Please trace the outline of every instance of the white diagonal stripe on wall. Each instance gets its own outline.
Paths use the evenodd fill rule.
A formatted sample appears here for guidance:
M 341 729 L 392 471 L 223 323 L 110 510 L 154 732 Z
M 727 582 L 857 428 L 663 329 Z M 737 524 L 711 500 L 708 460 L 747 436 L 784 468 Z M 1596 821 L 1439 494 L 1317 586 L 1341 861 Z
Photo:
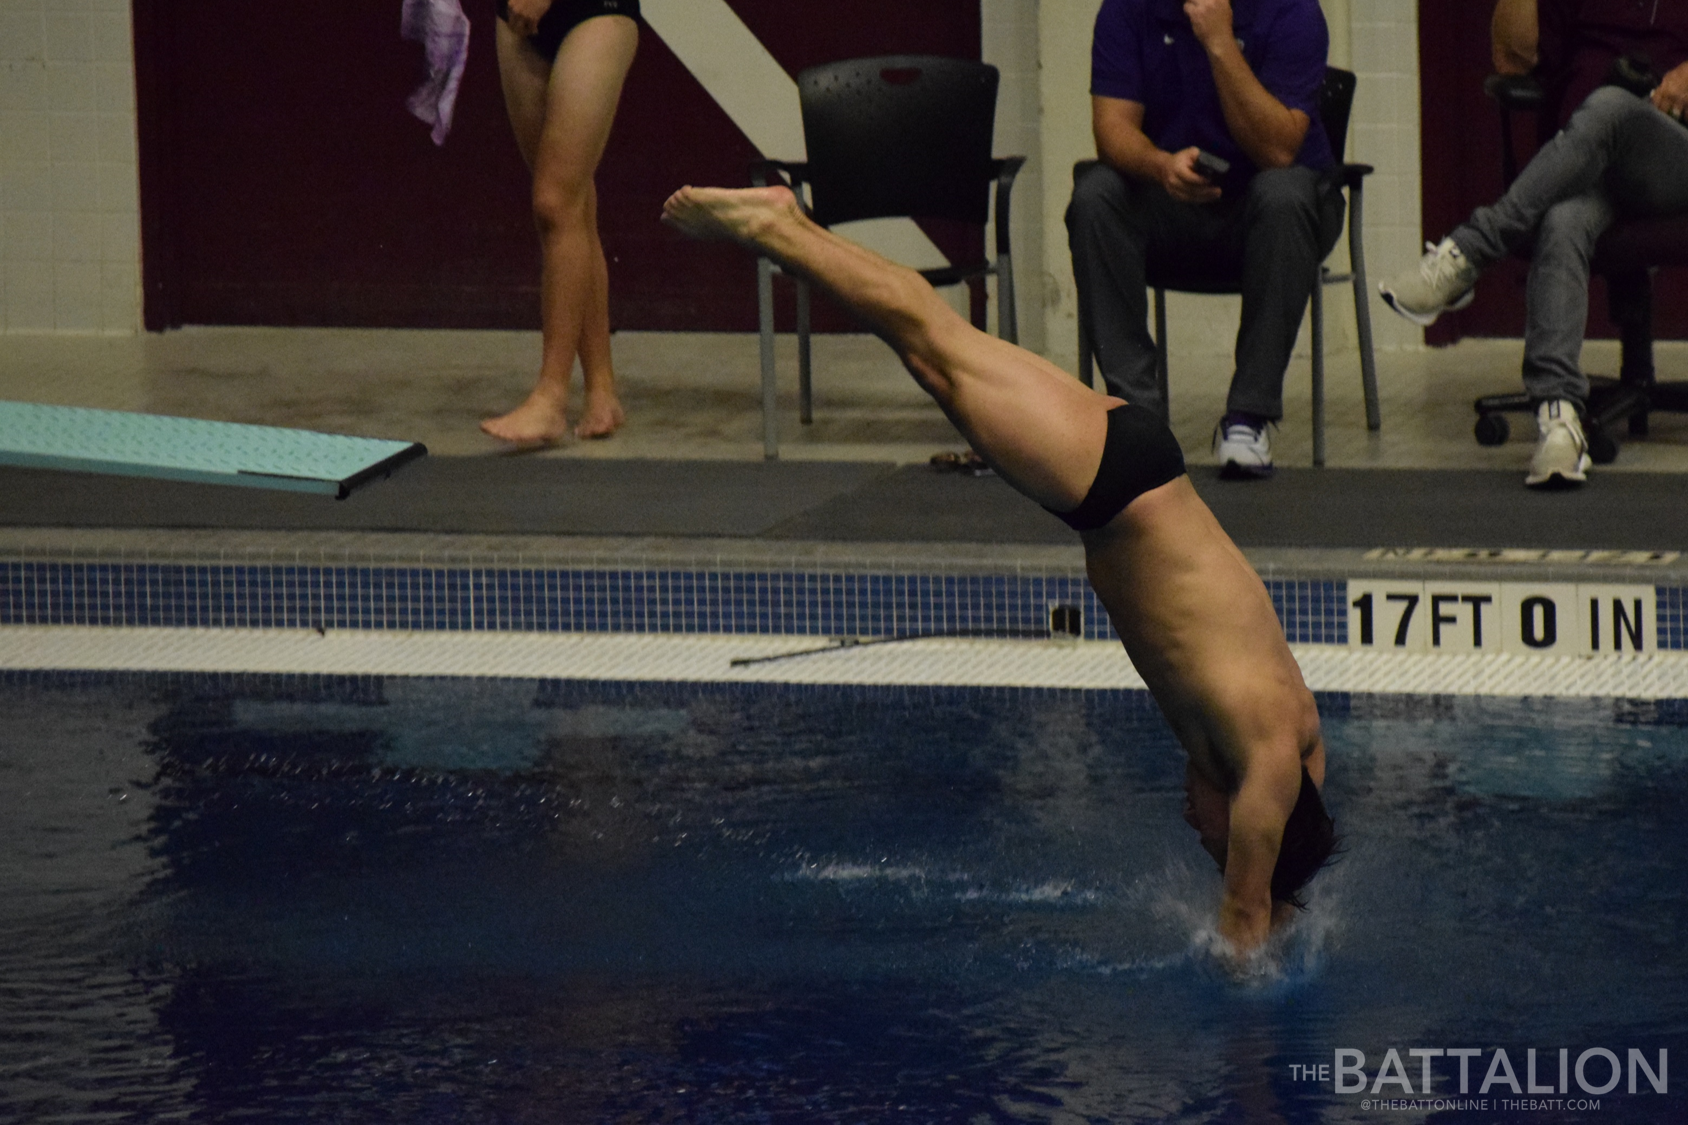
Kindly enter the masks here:
M 806 155 L 797 84 L 724 0 L 642 0 L 643 18 L 765 158 L 801 161 Z M 915 268 L 932 268 L 948 264 L 944 255 L 914 222 L 902 218 L 839 225 L 839 233 L 890 259 Z
M 647 23 L 762 154 L 771 159 L 802 161 L 806 154 L 796 82 L 785 71 L 724 0 L 643 0 L 642 11 Z

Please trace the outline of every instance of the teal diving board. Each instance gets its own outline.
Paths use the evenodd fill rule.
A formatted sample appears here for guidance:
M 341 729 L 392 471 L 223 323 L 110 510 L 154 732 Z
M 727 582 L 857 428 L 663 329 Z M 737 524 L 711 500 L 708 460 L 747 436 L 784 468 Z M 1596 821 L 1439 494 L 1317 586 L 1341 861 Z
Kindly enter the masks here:
M 361 485 L 427 453 L 425 446 L 415 443 L 329 434 L 304 430 L 117 411 L 0 401 L 0 465 L 134 476 L 328 494 L 342 498 Z

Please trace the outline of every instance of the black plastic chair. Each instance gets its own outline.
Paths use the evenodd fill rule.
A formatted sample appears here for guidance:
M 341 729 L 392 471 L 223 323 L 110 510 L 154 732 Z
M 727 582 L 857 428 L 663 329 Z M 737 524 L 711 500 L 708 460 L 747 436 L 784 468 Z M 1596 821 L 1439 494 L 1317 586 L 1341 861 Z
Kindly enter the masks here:
M 1658 383 L 1653 356 L 1653 272 L 1661 266 L 1688 267 L 1688 214 L 1658 218 L 1618 220 L 1599 238 L 1591 264 L 1591 273 L 1607 280 L 1609 316 L 1619 327 L 1621 354 L 1619 376 L 1591 376 L 1585 423 L 1591 460 L 1602 465 L 1616 460 L 1619 444 L 1611 433 L 1619 421 L 1626 421 L 1630 436 L 1646 436 L 1649 412 L 1688 413 L 1688 382 Z M 1513 141 L 1513 116 L 1520 113 L 1536 115 L 1543 137 L 1552 134 L 1542 116 L 1546 111 L 1546 91 L 1533 76 L 1489 76 L 1484 89 L 1500 108 L 1503 174 L 1509 186 L 1519 171 Z M 1489 447 L 1504 444 L 1511 436 L 1506 412 L 1534 413 L 1535 407 L 1527 393 L 1514 392 L 1481 396 L 1473 404 L 1478 416 L 1473 432 L 1478 443 Z
M 1371 165 L 1340 163 L 1340 178 L 1348 193 L 1349 271 L 1338 273 L 1325 264 L 1311 289 L 1311 365 L 1313 464 L 1318 467 L 1325 465 L 1324 344 L 1323 288 L 1328 285 L 1350 283 L 1353 290 L 1367 425 L 1369 431 L 1379 431 L 1381 423 L 1363 244 L 1363 181 L 1374 169 Z M 1353 72 L 1327 67 L 1321 91 L 1320 114 L 1334 157 L 1342 162 L 1357 79 Z M 1157 347 L 1157 374 L 1163 402 L 1170 403 L 1168 383 L 1168 342 L 1165 305 L 1166 290 L 1215 294 L 1237 294 L 1240 280 L 1198 288 L 1183 280 L 1175 282 L 1151 273 L 1147 279 L 1154 292 L 1155 339 Z M 1082 316 L 1079 321 L 1080 376 L 1087 385 L 1094 385 L 1094 354 Z M 1074 166 L 1074 182 L 1098 161 L 1087 159 Z
M 798 75 L 807 162 L 764 160 L 752 164 L 752 181 L 759 187 L 782 179 L 803 199 L 806 186 L 811 217 L 823 227 L 854 220 L 891 217 L 947 219 L 985 226 L 991 218 L 991 186 L 995 184 L 994 255 L 919 272 L 934 286 L 955 285 L 994 275 L 998 278 L 998 321 L 1001 338 L 1018 342 L 1009 231 L 1011 188 L 1025 157 L 991 157 L 999 73 L 994 66 L 970 60 L 930 56 L 884 56 L 841 61 L 808 68 Z M 773 263 L 764 256 L 757 262 L 765 458 L 778 458 L 778 437 L 775 401 Z M 809 285 L 797 278 L 800 415 L 803 424 L 812 422 Z

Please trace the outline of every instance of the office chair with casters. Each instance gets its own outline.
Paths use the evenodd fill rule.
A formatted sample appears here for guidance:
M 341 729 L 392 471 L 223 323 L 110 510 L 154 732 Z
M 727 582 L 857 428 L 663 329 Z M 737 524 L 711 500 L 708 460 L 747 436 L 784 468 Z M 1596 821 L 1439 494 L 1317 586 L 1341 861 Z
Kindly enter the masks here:
M 1353 291 L 1367 425 L 1369 431 L 1379 431 L 1381 424 L 1363 242 L 1363 181 L 1374 170 L 1371 165 L 1342 163 L 1356 82 L 1354 73 L 1327 67 L 1320 95 L 1320 114 L 1334 156 L 1339 163 L 1338 175 L 1347 192 L 1350 270 L 1336 273 L 1325 263 L 1311 286 L 1311 365 L 1313 464 L 1319 468 L 1325 464 L 1324 347 L 1323 288 L 1349 282 Z M 1154 308 L 1157 375 L 1163 402 L 1168 402 L 1168 342 L 1165 305 L 1166 290 L 1220 294 L 1240 293 L 1240 278 L 1226 279 L 1198 288 L 1185 281 L 1175 282 L 1151 270 L 1147 280 L 1154 293 Z M 1079 349 L 1080 377 L 1087 385 L 1094 386 L 1094 353 L 1083 318 L 1079 317 Z M 1074 183 L 1098 161 L 1084 160 L 1074 165 Z
M 1010 240 L 1011 190 L 1025 157 L 992 158 L 992 144 L 999 75 L 996 67 L 976 61 L 930 56 L 884 56 L 840 61 L 806 69 L 797 76 L 808 160 L 802 162 L 763 160 L 752 165 L 751 176 L 756 187 L 783 181 L 807 202 L 812 218 L 823 227 L 850 221 L 888 217 L 941 219 L 994 227 L 994 254 L 919 272 L 932 286 L 981 285 L 988 275 L 998 278 L 998 326 L 1002 339 L 1018 342 Z M 774 353 L 773 263 L 765 255 L 757 259 L 765 458 L 778 457 Z M 800 422 L 812 422 L 809 284 L 796 278 Z
M 1653 274 L 1659 267 L 1688 267 L 1688 214 L 1653 218 L 1618 219 L 1598 240 L 1589 270 L 1607 281 L 1609 315 L 1620 329 L 1620 367 L 1618 376 L 1589 376 L 1590 394 L 1585 409 L 1585 431 L 1591 459 L 1599 465 L 1613 462 L 1619 451 L 1614 429 L 1623 420 L 1631 437 L 1647 435 L 1649 412 L 1688 413 L 1688 382 L 1657 382 L 1653 351 Z M 1519 170 L 1513 144 L 1513 115 L 1545 113 L 1546 91 L 1535 77 L 1492 75 L 1485 82 L 1485 91 L 1500 109 L 1503 175 L 1509 186 Z M 1511 437 L 1506 412 L 1534 413 L 1536 406 L 1525 392 L 1485 395 L 1474 400 L 1476 442 L 1489 447 L 1503 444 Z

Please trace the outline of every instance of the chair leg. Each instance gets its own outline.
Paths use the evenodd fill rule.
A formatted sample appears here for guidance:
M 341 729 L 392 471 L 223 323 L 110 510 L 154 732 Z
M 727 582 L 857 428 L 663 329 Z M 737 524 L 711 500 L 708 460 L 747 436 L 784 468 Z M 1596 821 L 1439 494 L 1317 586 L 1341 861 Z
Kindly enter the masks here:
M 775 392 L 774 313 L 771 260 L 765 257 L 758 257 L 758 292 L 764 455 L 767 460 L 778 459 L 778 436 Z
M 811 293 L 809 283 L 799 277 L 796 281 L 796 309 L 798 350 L 800 423 L 804 425 L 812 424 L 812 403 L 811 308 Z
M 1315 279 L 1311 294 L 1311 382 L 1313 467 L 1324 467 L 1326 458 L 1325 439 L 1325 397 L 1323 287 L 1323 267 Z
M 983 276 L 972 276 L 964 279 L 962 283 L 967 293 L 969 322 L 979 331 L 988 333 L 988 290 Z
M 1638 406 L 1627 417 L 1629 433 L 1633 436 L 1646 436 L 1648 432 L 1648 405 L 1645 395 L 1655 381 L 1653 354 L 1653 286 L 1650 272 L 1642 270 L 1634 273 L 1607 277 L 1610 317 L 1619 326 L 1621 343 L 1621 363 L 1619 377 L 1625 389 L 1635 391 L 1638 397 L 1630 399 Z
M 1357 184 L 1350 190 L 1350 211 L 1349 226 L 1350 262 L 1368 431 L 1380 431 L 1381 421 L 1370 310 L 1370 292 L 1367 281 L 1362 232 L 1363 208 L 1363 189 Z
M 998 256 L 996 271 L 998 282 L 998 314 L 1000 338 L 1012 344 L 1018 344 L 1016 295 L 1010 254 L 1003 253 Z
M 1093 389 L 1095 385 L 1094 355 L 1088 331 L 1086 327 L 1082 311 L 1078 318 L 1078 354 L 1079 376 L 1084 385 Z
M 1168 342 L 1165 297 L 1165 291 L 1157 287 L 1154 292 L 1154 302 L 1157 379 L 1163 408 L 1163 421 L 1170 423 L 1170 416 Z

